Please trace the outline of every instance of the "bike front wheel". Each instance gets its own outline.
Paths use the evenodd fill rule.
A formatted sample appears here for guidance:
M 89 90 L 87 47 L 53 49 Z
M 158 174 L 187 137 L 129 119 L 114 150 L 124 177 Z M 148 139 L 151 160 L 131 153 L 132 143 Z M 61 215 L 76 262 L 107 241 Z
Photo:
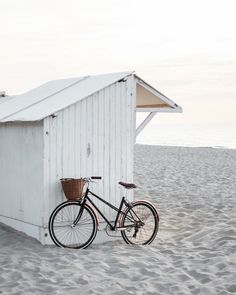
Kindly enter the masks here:
M 49 232 L 52 239 L 55 244 L 60 247 L 67 248 L 72 248 L 76 249 L 83 248 L 87 248 L 93 241 L 96 235 L 97 231 L 97 221 L 96 216 L 94 212 L 90 207 L 86 205 L 82 206 L 79 202 L 73 201 L 68 201 L 59 205 L 52 213 L 49 220 Z
M 147 201 L 136 201 L 126 210 L 121 220 L 120 227 L 126 227 L 126 229 L 121 231 L 122 236 L 124 240 L 127 244 L 131 244 L 144 245 L 152 243 L 156 236 L 158 231 L 159 225 L 159 217 L 157 212 L 155 208 L 152 204 Z

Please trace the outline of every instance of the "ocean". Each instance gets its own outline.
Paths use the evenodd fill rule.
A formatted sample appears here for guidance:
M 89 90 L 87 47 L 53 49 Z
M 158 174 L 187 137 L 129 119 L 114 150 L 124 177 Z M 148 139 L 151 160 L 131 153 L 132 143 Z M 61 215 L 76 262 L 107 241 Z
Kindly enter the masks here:
M 152 145 L 173 146 L 198 147 L 210 147 L 217 148 L 236 149 L 236 128 L 232 126 L 222 126 L 215 127 L 211 126 L 181 125 L 176 125 L 172 124 L 170 125 L 158 123 L 147 125 L 143 130 L 138 136 L 135 143 L 142 144 Z

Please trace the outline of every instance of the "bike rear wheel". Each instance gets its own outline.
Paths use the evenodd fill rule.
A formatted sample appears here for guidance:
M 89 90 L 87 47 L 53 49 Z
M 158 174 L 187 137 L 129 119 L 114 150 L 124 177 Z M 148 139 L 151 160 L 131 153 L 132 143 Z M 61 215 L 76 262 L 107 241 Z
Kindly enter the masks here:
M 125 212 L 121 220 L 120 227 L 127 227 L 127 229 L 121 231 L 122 236 L 124 240 L 127 244 L 131 244 L 144 245 L 152 243 L 156 236 L 158 231 L 159 225 L 159 217 L 157 212 L 154 206 L 150 203 L 146 201 L 137 201 L 130 205 L 133 207 L 129 207 Z
M 79 202 L 73 201 L 68 201 L 59 205 L 52 213 L 49 220 L 49 232 L 52 239 L 55 244 L 60 247 L 67 248 L 72 248 L 76 249 L 83 248 L 87 248 L 93 241 L 97 233 L 97 222 L 96 217 L 94 211 L 90 207 L 86 205 L 82 206 Z M 78 218 L 78 222 L 75 223 L 76 218 Z

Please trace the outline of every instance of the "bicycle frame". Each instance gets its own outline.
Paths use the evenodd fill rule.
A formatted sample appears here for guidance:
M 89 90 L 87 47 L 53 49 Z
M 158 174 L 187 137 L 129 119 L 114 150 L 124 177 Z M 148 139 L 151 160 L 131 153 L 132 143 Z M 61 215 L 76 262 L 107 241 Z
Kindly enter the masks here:
M 118 219 L 119 221 L 120 214 L 124 214 L 124 212 L 122 210 L 123 205 L 126 205 L 127 208 L 132 207 L 125 199 L 124 195 L 121 200 L 119 208 L 116 207 L 100 197 L 91 191 L 87 187 L 85 194 L 84 199 L 82 203 L 82 212 L 79 213 L 74 223 L 76 226 L 76 224 L 79 220 L 81 215 L 82 215 L 83 209 L 83 205 L 85 205 L 87 200 L 92 204 L 92 205 L 98 212 L 110 227 L 112 231 L 113 230 L 119 229 L 119 227 L 117 227 Z M 97 206 L 94 203 L 89 197 L 88 194 L 90 194 L 117 212 L 116 218 L 114 224 L 113 226 L 110 222 Z M 135 225 L 129 225 L 127 226 L 121 228 L 124 228 L 132 227 Z M 127 217 L 128 219 L 132 220 L 131 218 Z

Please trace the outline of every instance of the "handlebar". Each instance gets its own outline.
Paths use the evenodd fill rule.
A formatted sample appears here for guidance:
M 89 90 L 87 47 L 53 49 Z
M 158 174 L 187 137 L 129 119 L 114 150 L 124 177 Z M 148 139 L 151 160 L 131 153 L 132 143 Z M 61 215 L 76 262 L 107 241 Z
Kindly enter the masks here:
M 95 182 L 92 180 L 100 180 L 103 178 L 100 176 L 93 176 L 84 178 L 83 177 L 83 181 L 86 183 Z
M 91 179 L 96 179 L 101 180 L 103 178 L 100 176 L 91 176 Z

